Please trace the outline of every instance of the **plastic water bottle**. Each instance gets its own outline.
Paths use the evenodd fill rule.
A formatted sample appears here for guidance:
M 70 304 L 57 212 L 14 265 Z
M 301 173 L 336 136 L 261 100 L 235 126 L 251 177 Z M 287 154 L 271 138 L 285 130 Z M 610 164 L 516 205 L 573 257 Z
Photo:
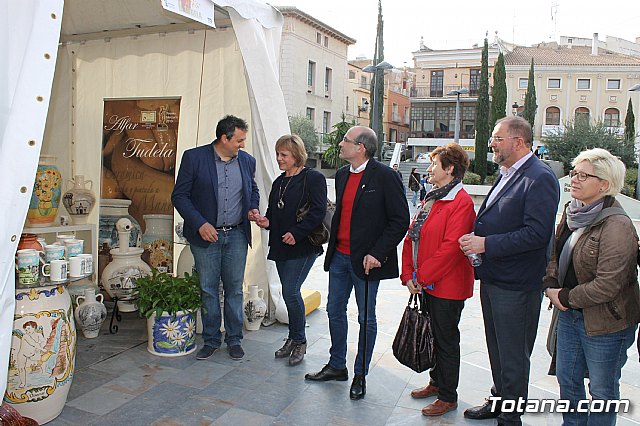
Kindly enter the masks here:
M 474 253 L 467 255 L 468 258 L 470 263 L 473 267 L 477 267 L 481 265 L 482 263 L 482 257 L 479 255 L 481 254 Z M 474 233 L 471 233 L 471 235 L 474 235 Z

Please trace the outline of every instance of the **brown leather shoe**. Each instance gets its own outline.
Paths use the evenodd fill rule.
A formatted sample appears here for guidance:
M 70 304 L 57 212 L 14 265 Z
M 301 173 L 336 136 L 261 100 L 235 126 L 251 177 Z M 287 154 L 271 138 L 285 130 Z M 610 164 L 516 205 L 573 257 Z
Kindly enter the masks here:
M 445 402 L 437 399 L 432 403 L 421 410 L 421 411 L 424 416 L 440 416 L 448 412 L 456 409 L 458 405 L 457 403 L 453 403 Z
M 429 383 L 427 386 L 415 389 L 411 391 L 411 397 L 416 399 L 427 398 L 433 396 L 438 396 L 439 388 Z

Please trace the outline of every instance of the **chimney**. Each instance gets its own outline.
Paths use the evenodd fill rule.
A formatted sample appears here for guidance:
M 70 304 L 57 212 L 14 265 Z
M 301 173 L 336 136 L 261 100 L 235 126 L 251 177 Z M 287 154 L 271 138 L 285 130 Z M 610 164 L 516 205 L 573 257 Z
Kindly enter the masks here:
M 592 48 L 592 55 L 597 56 L 598 54 L 598 33 L 593 33 Z

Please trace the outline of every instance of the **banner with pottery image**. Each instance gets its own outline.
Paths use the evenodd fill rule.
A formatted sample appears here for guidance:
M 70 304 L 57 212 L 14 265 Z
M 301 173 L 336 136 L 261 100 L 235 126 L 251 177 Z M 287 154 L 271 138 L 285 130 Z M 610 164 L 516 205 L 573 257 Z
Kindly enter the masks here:
M 173 206 L 171 202 L 171 194 L 174 187 L 178 129 L 180 113 L 180 98 L 142 98 L 138 99 L 105 99 L 103 119 L 101 199 L 99 241 L 99 274 L 112 259 L 108 251 L 118 246 L 118 235 L 114 224 L 120 216 L 132 219 L 133 226 L 130 237 L 130 246 L 145 247 L 141 258 L 149 265 L 165 272 L 171 272 L 173 267 Z

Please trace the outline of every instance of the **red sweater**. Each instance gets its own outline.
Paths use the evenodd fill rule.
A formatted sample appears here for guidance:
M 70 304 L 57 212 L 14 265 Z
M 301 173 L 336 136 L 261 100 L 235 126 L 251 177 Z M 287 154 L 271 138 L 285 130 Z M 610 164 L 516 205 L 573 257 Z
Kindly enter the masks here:
M 336 237 L 337 244 L 336 246 L 336 250 L 346 255 L 350 255 L 350 235 L 352 211 L 356 193 L 362 177 L 363 173 L 350 173 L 346 184 L 342 199 L 340 215 L 340 222 Z
M 432 207 L 431 211 L 421 230 L 418 251 L 418 259 L 417 280 L 420 285 L 425 286 L 434 284 L 433 290 L 425 289 L 426 292 L 436 297 L 453 300 L 463 300 L 471 297 L 473 293 L 474 273 L 469 261 L 459 248 L 458 239 L 463 235 L 469 233 L 473 230 L 473 224 L 476 217 L 472 200 L 465 190 L 461 189 L 455 196 L 453 200 L 437 200 Z M 412 241 L 405 236 L 402 255 L 402 269 L 400 277 L 403 284 L 412 277 L 413 270 Z

